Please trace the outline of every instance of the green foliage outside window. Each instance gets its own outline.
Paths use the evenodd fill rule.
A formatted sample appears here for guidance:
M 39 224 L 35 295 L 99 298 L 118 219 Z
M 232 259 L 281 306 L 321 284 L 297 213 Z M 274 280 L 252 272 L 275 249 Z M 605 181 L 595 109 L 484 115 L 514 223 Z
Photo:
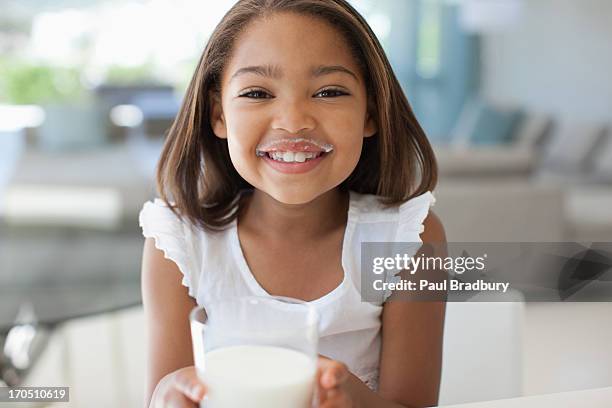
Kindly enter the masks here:
M 136 66 L 126 66 L 114 65 L 107 68 L 105 76 L 105 83 L 116 85 L 129 85 L 146 83 L 147 84 L 151 84 L 162 83 L 155 75 L 155 66 L 151 61 L 144 64 Z
M 86 93 L 82 83 L 79 69 L 36 64 L 28 62 L 0 60 L 0 103 L 19 104 L 36 104 L 71 103 L 77 102 L 85 98 Z

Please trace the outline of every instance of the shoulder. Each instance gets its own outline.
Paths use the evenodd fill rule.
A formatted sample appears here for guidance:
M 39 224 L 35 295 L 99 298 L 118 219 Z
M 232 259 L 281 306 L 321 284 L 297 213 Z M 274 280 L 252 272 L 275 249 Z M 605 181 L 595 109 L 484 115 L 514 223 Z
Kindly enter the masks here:
M 169 203 L 159 198 L 155 198 L 154 200 L 145 202 L 141 210 L 139 215 L 139 219 L 140 223 L 157 219 L 158 220 L 170 221 L 172 220 L 181 221 L 181 217 L 179 217 L 179 212 L 175 210 L 171 207 L 173 203 Z
M 183 221 L 176 212 L 172 209 L 168 203 L 158 198 L 157 198 L 152 201 L 145 202 L 139 214 L 139 223 L 145 235 L 149 235 L 148 233 L 159 229 L 166 230 L 170 229 L 174 230 L 183 228 Z
M 446 236 L 444 228 L 442 222 L 438 216 L 431 209 L 423 222 L 423 231 L 421 234 L 421 238 L 423 242 L 428 243 L 441 243 L 446 242 Z
M 219 234 L 211 233 L 193 224 L 185 217 L 181 217 L 179 212 L 172 209 L 169 204 L 159 198 L 144 204 L 139 216 L 139 223 L 144 237 L 149 238 L 145 247 L 145 253 L 149 253 L 151 260 L 157 260 L 156 264 L 168 264 L 167 260 L 171 261 L 181 273 L 181 283 L 189 289 L 189 295 L 195 299 L 198 294 L 198 290 L 200 286 L 201 272 L 205 266 L 204 262 L 208 254 L 217 252 L 224 246 L 226 234 Z M 160 261 L 165 258 L 164 262 Z
M 157 198 L 152 201 L 145 202 L 139 214 L 139 224 L 142 229 L 145 236 L 151 235 L 155 235 L 160 232 L 165 234 L 178 235 L 192 239 L 208 237 L 215 238 L 216 236 L 215 231 L 209 230 L 202 227 L 197 223 L 193 222 L 187 217 L 182 215 L 180 210 L 173 206 L 173 203 L 169 203 L 159 198 Z
M 361 222 L 395 221 L 401 224 L 408 224 L 418 219 L 421 223 L 427 215 L 429 209 L 436 201 L 434 195 L 429 191 L 417 196 L 411 198 L 401 204 L 391 205 L 383 204 L 382 197 L 371 194 L 362 194 L 351 191 L 350 210 Z
M 182 217 L 178 211 L 172 209 L 169 204 L 160 199 L 145 202 L 139 216 L 139 224 L 145 238 L 154 238 L 157 249 L 162 249 L 168 256 L 167 252 L 175 252 L 185 247 L 188 242 L 193 242 L 196 234 L 196 228 Z
M 412 235 L 416 233 L 418 235 L 423 234 L 424 237 L 436 239 L 440 238 L 440 234 L 444 234 L 441 220 L 429 209 L 435 205 L 436 200 L 432 192 L 428 191 L 420 195 L 413 197 L 402 203 L 397 205 L 385 205 L 379 196 L 367 194 L 362 194 L 351 192 L 350 218 L 354 219 L 359 223 L 365 224 L 380 223 L 392 223 L 397 226 L 400 234 L 399 238 L 406 238 L 402 232 L 408 232 Z

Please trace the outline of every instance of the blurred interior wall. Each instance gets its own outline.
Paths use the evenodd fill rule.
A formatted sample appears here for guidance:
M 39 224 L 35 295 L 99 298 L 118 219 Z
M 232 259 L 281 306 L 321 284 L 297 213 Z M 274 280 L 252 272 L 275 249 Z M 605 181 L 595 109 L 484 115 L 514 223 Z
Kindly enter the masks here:
M 611 120 L 612 104 L 612 83 L 609 79 L 612 56 L 609 43 L 612 36 L 612 0 L 529 0 L 524 2 L 524 8 L 520 21 L 512 29 L 499 33 L 484 34 L 482 45 L 483 78 L 482 89 L 486 97 L 495 102 L 516 104 L 532 111 L 548 113 L 563 119 L 607 122 Z

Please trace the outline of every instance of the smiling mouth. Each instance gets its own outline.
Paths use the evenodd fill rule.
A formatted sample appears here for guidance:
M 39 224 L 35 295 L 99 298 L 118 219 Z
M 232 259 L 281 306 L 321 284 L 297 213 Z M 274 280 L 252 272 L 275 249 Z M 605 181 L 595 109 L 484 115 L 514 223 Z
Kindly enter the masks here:
M 277 162 L 290 163 L 302 163 L 319 158 L 320 157 L 328 153 L 322 151 L 316 152 L 308 152 L 300 151 L 296 152 L 290 151 L 269 151 L 267 152 L 258 152 L 256 156 L 262 157 L 266 157 Z
M 257 146 L 256 151 L 256 156 L 269 159 L 277 163 L 303 163 L 318 159 L 325 155 L 330 153 L 335 148 L 331 144 L 311 138 L 297 137 L 292 137 L 268 141 Z

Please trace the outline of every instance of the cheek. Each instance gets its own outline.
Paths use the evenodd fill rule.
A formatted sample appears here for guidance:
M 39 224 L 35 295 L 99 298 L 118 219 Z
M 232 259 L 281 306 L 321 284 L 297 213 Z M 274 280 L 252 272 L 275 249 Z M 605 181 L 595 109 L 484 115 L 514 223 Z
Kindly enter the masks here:
M 243 154 L 255 151 L 255 147 L 262 136 L 265 132 L 266 127 L 262 115 L 258 115 L 252 112 L 236 111 L 226 116 L 228 135 L 228 141 L 230 149 L 234 149 L 235 153 L 239 153 Z
M 255 149 L 259 141 L 264 134 L 266 127 L 261 115 L 234 109 L 226 111 L 225 117 L 226 119 L 228 148 L 232 164 L 241 177 L 251 184 L 257 185 L 257 178 L 255 170 L 258 159 L 255 154 Z
M 324 122 L 325 124 L 325 132 L 330 138 L 339 151 L 342 151 L 344 156 L 351 157 L 355 155 L 359 157 L 363 140 L 364 132 L 363 122 L 366 114 L 361 115 L 358 108 L 356 112 L 343 110 L 331 111 L 326 113 L 327 118 Z
M 255 175 L 254 171 L 256 164 L 255 150 L 245 138 L 233 135 L 228 137 L 228 146 L 231 162 L 238 173 L 246 180 L 250 183 L 253 183 Z
M 354 136 L 356 129 L 361 136 L 363 132 L 363 126 L 366 115 L 366 110 L 365 103 L 358 99 L 350 102 L 339 102 L 338 105 L 332 104 L 320 106 L 317 111 L 318 116 L 322 119 L 322 122 L 332 124 L 338 129 L 351 134 Z

